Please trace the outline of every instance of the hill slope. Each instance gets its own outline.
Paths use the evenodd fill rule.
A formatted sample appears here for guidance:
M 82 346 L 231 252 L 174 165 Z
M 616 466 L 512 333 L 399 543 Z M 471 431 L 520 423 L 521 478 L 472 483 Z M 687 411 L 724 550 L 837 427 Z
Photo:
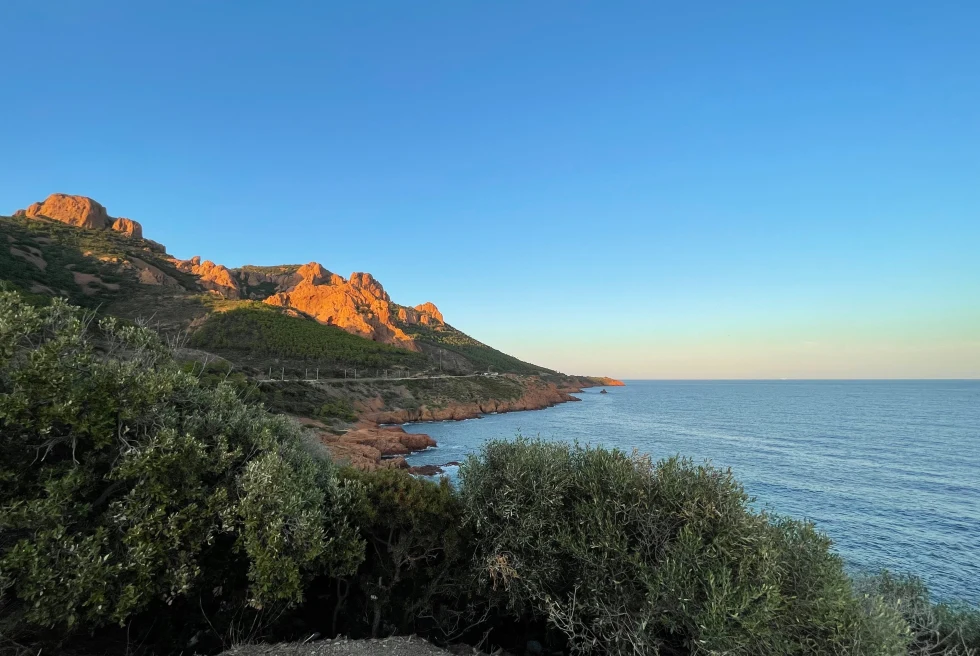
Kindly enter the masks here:
M 432 302 L 413 306 L 396 304 L 371 273 L 354 272 L 347 279 L 314 262 L 298 265 L 228 267 L 196 257 L 183 261 L 168 254 L 164 246 L 143 237 L 143 227 L 134 220 L 112 217 L 100 203 L 85 197 L 56 194 L 10 216 L 0 216 L 0 281 L 42 302 L 57 295 L 102 314 L 146 322 L 172 341 L 195 372 L 209 380 L 234 379 L 247 394 L 258 394 L 270 408 L 309 419 L 328 431 L 343 431 L 360 418 L 361 423 L 463 418 L 484 412 L 532 409 L 574 399 L 567 392 L 593 384 L 613 384 L 607 380 L 569 377 L 500 352 L 451 326 Z
M 87 197 L 56 194 L 0 220 L 8 244 L 0 252 L 0 277 L 29 293 L 66 296 L 74 302 L 128 318 L 154 316 L 163 332 L 185 330 L 202 331 L 194 340 L 198 346 L 245 351 L 299 360 L 328 359 L 353 365 L 406 367 L 422 370 L 431 365 L 448 372 L 469 373 L 488 370 L 529 374 L 554 372 L 502 354 L 448 325 L 434 303 L 409 306 L 393 302 L 380 283 L 370 273 L 355 272 L 345 279 L 317 263 L 231 269 L 196 256 L 186 261 L 170 256 L 162 245 L 143 238 L 143 227 L 135 220 L 111 218 L 103 205 Z M 368 349 L 387 356 L 364 359 L 354 341 L 337 337 L 324 341 L 327 331 L 298 327 L 300 320 L 335 327 L 356 336 L 427 356 L 417 359 L 383 349 Z M 319 348 L 286 347 L 286 343 L 306 340 L 318 341 Z M 263 312 L 259 303 L 280 313 Z M 231 310 L 231 317 L 220 316 Z

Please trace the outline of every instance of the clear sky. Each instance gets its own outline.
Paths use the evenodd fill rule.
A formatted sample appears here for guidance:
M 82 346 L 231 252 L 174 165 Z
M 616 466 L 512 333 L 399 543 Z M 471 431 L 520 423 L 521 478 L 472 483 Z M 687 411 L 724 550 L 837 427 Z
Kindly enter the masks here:
M 453 325 L 505 351 L 567 372 L 655 378 L 862 377 L 980 377 L 980 2 L 966 1 L 578 2 L 574 1 L 162 2 L 7 0 L 0 6 L 5 48 L 0 71 L 0 211 L 8 213 L 57 191 L 92 196 L 116 216 L 132 217 L 176 256 L 200 255 L 227 265 L 320 262 L 335 272 L 370 271 L 404 305 L 433 300 Z

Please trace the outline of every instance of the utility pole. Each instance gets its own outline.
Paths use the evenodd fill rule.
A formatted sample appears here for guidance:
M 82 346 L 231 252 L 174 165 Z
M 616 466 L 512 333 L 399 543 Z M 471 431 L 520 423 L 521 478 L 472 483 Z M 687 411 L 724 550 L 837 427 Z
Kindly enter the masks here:
M 318 366 L 316 369 L 315 377 L 316 375 L 316 379 L 318 382 Z
M 281 371 L 281 380 L 284 381 L 284 366 Z

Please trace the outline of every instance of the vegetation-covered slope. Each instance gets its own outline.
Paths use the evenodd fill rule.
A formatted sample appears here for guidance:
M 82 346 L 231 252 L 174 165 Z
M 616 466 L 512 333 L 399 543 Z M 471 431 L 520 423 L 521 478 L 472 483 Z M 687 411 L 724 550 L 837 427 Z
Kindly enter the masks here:
M 369 340 L 346 332 L 339 328 L 321 324 L 307 317 L 292 316 L 277 308 L 257 302 L 246 301 L 234 304 L 230 310 L 212 314 L 191 336 L 189 342 L 191 346 L 220 354 L 231 359 L 251 364 L 261 369 L 273 359 L 291 362 L 302 362 L 319 368 L 323 377 L 343 376 L 343 369 L 352 368 L 391 369 L 402 373 L 424 371 L 430 364 L 422 354 Z
M 64 297 L 77 304 L 126 319 L 149 318 L 164 334 L 190 333 L 190 343 L 198 349 L 213 351 L 234 362 L 260 370 L 270 366 L 297 367 L 302 363 L 334 370 L 350 368 L 396 369 L 404 373 L 465 374 L 488 371 L 529 375 L 553 372 L 501 353 L 442 322 L 441 315 L 432 303 L 412 308 L 392 303 L 378 282 L 368 274 L 353 274 L 349 282 L 317 265 L 244 266 L 233 271 L 206 261 L 174 259 L 157 243 L 108 229 L 84 228 L 62 222 L 74 217 L 51 218 L 22 216 L 0 217 L 6 244 L 0 244 L 0 278 L 24 293 Z M 316 304 L 348 302 L 348 292 L 355 301 L 348 307 L 338 307 L 346 333 L 331 325 L 332 311 Z M 78 200 L 80 204 L 101 206 L 83 197 L 61 196 L 61 200 Z M 379 342 L 395 342 L 394 347 Z
M 313 262 L 302 265 L 248 266 L 233 269 L 196 257 L 184 261 L 167 254 L 163 246 L 142 237 L 142 226 L 127 219 L 113 219 L 102 205 L 85 197 L 56 194 L 12 217 L 0 217 L 5 243 L 0 244 L 0 283 L 34 296 L 40 305 L 58 296 L 107 316 L 148 323 L 169 341 L 182 346 L 179 357 L 199 362 L 187 368 L 205 380 L 229 379 L 252 399 L 262 399 L 270 409 L 319 420 L 334 432 L 346 430 L 355 420 L 389 422 L 459 418 L 485 413 L 546 407 L 573 398 L 566 392 L 598 381 L 571 378 L 509 356 L 478 341 L 447 324 L 435 304 L 400 305 L 391 300 L 381 283 L 367 273 L 353 273 L 346 279 Z M 511 377 L 506 380 L 477 377 L 486 372 Z M 323 380 L 341 379 L 340 385 L 315 384 Z M 423 377 L 425 382 L 390 380 Z
M 172 278 L 183 291 L 198 289 L 193 277 L 179 271 L 148 241 L 129 238 L 110 230 L 87 230 L 52 221 L 0 216 L 0 231 L 4 236 L 0 249 L 0 279 L 13 284 L 25 292 L 62 296 L 79 305 L 96 307 L 126 295 L 140 295 L 149 292 L 139 281 L 139 270 L 133 265 L 127 270 L 122 262 L 132 262 L 133 258 L 157 268 Z M 88 276 L 96 276 L 99 280 L 93 280 Z
M 472 366 L 472 370 L 483 372 L 513 373 L 527 375 L 538 375 L 556 373 L 552 370 L 522 361 L 486 345 L 447 324 L 436 327 L 431 327 L 422 325 L 402 326 L 406 333 L 422 344 L 432 345 L 439 348 L 433 350 L 434 357 L 438 357 L 440 351 L 446 351 L 460 356 Z

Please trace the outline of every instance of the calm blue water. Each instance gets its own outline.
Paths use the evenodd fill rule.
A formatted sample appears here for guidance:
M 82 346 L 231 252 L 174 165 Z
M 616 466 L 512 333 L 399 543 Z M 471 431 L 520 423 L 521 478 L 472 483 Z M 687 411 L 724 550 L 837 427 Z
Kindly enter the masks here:
M 759 504 L 781 514 L 810 519 L 835 540 L 836 547 L 853 570 L 889 569 L 922 575 L 936 597 L 980 603 L 980 381 L 749 381 L 727 382 L 631 381 L 626 388 L 608 388 L 608 394 L 586 389 L 580 403 L 568 403 L 546 410 L 493 415 L 476 420 L 409 425 L 407 431 L 429 433 L 440 446 L 410 457 L 411 464 L 443 463 L 461 459 L 490 438 L 511 438 L 518 432 L 526 435 L 604 445 L 630 451 L 635 447 L 658 458 L 678 454 L 732 469 Z

